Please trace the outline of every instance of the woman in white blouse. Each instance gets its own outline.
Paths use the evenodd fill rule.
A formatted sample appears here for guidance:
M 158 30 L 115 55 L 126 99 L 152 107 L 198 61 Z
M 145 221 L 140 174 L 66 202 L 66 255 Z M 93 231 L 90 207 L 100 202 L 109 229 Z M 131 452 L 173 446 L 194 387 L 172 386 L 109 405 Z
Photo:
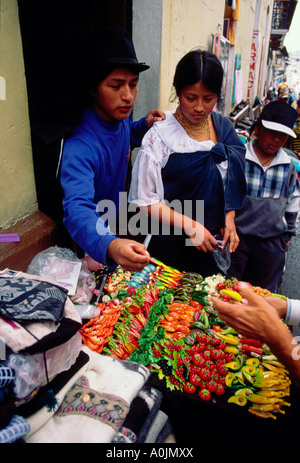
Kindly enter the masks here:
M 176 111 L 167 111 L 165 121 L 154 124 L 143 139 L 142 145 L 133 168 L 129 201 L 147 212 L 151 218 L 148 231 L 153 235 L 148 249 L 152 256 L 170 265 L 183 270 L 196 272 L 206 276 L 219 271 L 212 256 L 212 252 L 218 244 L 216 235 L 221 234 L 224 246 L 229 239 L 231 253 L 234 252 L 239 242 L 234 223 L 235 210 L 240 208 L 246 191 L 244 172 L 244 161 L 245 149 L 230 120 L 213 110 L 220 96 L 223 78 L 223 69 L 216 56 L 206 51 L 195 50 L 186 54 L 177 65 L 173 82 L 179 102 Z M 160 224 L 159 230 L 156 222 Z

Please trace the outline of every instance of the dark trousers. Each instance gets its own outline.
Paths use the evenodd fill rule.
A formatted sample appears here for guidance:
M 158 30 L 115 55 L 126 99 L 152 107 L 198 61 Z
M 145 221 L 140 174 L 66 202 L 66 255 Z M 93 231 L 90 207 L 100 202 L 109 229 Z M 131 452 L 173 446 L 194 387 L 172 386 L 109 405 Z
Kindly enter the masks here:
M 284 270 L 287 246 L 283 237 L 279 236 L 271 238 L 263 239 L 254 236 L 240 235 L 239 233 L 240 243 L 236 251 L 231 254 L 231 265 L 227 274 L 231 277 L 235 277 L 241 281 L 246 281 L 255 286 L 259 286 L 272 292 L 276 291 L 279 282 Z

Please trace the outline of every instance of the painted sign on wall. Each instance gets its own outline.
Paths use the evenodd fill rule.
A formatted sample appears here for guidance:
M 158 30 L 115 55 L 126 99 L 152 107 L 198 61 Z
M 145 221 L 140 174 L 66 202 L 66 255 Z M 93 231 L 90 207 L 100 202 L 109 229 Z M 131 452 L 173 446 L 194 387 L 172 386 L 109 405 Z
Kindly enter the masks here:
M 250 59 L 250 64 L 248 80 L 247 97 L 247 102 L 251 105 L 256 95 L 254 95 L 254 87 L 257 69 L 259 66 L 259 48 L 260 34 L 258 30 L 254 30 L 253 32 Z

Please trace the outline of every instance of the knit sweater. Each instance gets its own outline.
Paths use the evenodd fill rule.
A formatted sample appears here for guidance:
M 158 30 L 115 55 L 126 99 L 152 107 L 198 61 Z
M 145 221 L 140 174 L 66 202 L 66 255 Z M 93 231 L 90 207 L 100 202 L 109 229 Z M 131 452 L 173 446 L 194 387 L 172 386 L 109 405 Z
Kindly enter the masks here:
M 61 174 L 61 184 L 64 191 L 63 207 L 64 211 L 64 223 L 70 235 L 83 250 L 96 261 L 115 267 L 115 263 L 107 259 L 108 245 L 117 237 L 109 229 L 108 225 L 117 217 L 121 196 L 124 191 L 130 147 L 140 146 L 142 139 L 148 128 L 144 118 L 132 123 L 129 118 L 115 123 L 107 123 L 98 115 L 94 109 L 88 108 L 84 114 L 83 121 L 69 138 L 65 142 L 62 159 Z

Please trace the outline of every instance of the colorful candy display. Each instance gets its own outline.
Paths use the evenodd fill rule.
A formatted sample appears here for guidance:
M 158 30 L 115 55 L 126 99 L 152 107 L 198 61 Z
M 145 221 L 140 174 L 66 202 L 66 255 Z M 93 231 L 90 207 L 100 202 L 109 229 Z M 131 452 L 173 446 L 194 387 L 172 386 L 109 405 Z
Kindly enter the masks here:
M 108 280 L 102 299 L 98 304 L 101 313 L 83 325 L 81 331 L 83 342 L 92 350 L 121 359 L 125 359 L 140 363 L 148 367 L 150 371 L 164 381 L 168 388 L 184 394 L 196 394 L 202 400 L 209 401 L 215 395 L 224 395 L 230 405 L 245 407 L 253 414 L 259 417 L 276 419 L 278 413 L 284 414 L 287 407 L 291 381 L 285 368 L 271 353 L 268 347 L 255 339 L 246 339 L 222 321 L 211 303 L 210 296 L 215 295 L 229 302 L 241 302 L 241 297 L 238 291 L 238 280 L 226 278 L 219 274 L 204 279 L 196 273 L 181 272 L 153 258 L 151 263 L 140 272 L 132 274 L 118 267 Z M 264 295 L 269 295 L 268 291 L 255 287 L 254 292 Z

